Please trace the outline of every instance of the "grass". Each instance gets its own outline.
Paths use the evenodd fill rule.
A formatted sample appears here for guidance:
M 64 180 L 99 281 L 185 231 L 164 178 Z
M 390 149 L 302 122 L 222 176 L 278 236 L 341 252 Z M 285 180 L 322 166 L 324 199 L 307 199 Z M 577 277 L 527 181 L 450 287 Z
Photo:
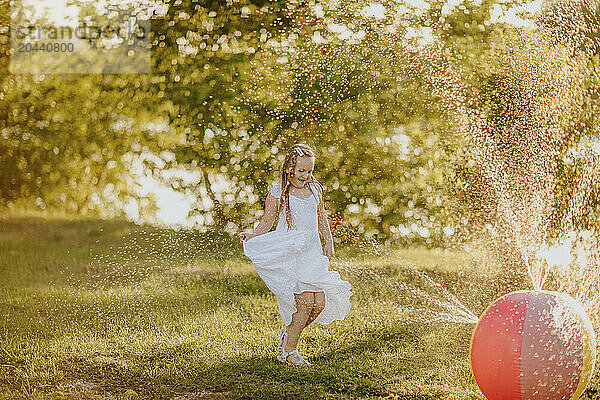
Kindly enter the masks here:
M 402 301 L 391 282 L 419 283 L 407 266 L 426 272 L 479 315 L 488 303 L 507 290 L 497 283 L 501 272 L 476 257 L 453 250 L 389 249 L 380 255 L 340 246 L 331 266 L 353 285 L 352 309 L 346 319 L 325 326 L 311 325 L 304 331 L 298 348 L 315 365 L 308 370 L 284 366 L 275 359 L 275 348 L 281 323 L 275 300 L 242 253 L 239 242 L 224 234 L 174 231 L 137 226 L 122 220 L 104 220 L 12 210 L 0 216 L 0 397 L 7 399 L 162 399 L 296 398 L 483 399 L 469 371 L 468 346 L 473 324 L 415 322 L 401 312 L 392 312 L 388 305 Z M 584 397 L 597 399 L 596 390 L 600 385 L 596 376 Z M 372 271 L 378 275 L 368 277 L 351 271 Z

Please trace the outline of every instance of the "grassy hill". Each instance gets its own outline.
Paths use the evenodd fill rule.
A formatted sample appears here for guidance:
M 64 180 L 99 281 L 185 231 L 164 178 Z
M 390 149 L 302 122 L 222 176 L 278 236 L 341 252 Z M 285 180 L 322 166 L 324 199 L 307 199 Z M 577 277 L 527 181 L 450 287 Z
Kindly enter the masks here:
M 423 283 L 414 271 L 423 271 L 479 315 L 487 304 L 507 290 L 496 283 L 500 272 L 476 256 L 455 251 L 418 249 L 388 249 L 378 252 L 351 247 L 339 248 L 330 268 L 338 271 L 353 286 L 352 309 L 344 321 L 307 327 L 300 338 L 299 351 L 315 365 L 307 370 L 286 366 L 276 361 L 275 352 L 281 322 L 274 297 L 259 278 L 249 260 L 242 255 L 240 242 L 224 234 L 176 231 L 135 225 L 123 220 L 103 220 L 28 212 L 2 211 L 0 221 L 0 397 L 8 399 L 133 399 L 324 398 L 483 399 L 469 372 L 468 349 L 473 324 L 430 321 L 434 314 L 410 311 L 407 307 L 418 301 L 397 288 L 403 282 L 420 288 Z M 596 388 L 600 387 L 596 377 L 585 395 L 596 399 Z

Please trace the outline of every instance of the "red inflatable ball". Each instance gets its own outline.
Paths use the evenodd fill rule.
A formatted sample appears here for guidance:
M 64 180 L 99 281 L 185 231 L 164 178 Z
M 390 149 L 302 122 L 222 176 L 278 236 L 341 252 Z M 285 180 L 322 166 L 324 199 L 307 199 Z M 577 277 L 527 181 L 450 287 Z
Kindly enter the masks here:
M 506 295 L 497 300 L 485 310 L 473 332 L 470 345 L 470 360 L 472 373 L 481 391 L 488 400 L 566 400 L 577 399 L 585 389 L 593 371 L 596 354 L 595 334 L 590 320 L 580 303 L 564 293 L 545 291 L 518 291 Z

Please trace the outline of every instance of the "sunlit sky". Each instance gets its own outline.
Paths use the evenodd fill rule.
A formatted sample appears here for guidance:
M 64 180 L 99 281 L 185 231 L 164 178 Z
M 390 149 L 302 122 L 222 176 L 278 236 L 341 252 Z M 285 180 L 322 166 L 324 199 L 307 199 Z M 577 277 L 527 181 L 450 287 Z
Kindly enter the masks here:
M 187 214 L 197 199 L 175 191 L 169 187 L 161 184 L 151 176 L 144 175 L 140 169 L 137 174 L 137 180 L 141 187 L 140 194 L 154 193 L 157 198 L 157 205 L 159 209 L 157 216 L 157 222 L 172 226 L 191 226 L 198 223 L 202 225 L 202 217 L 188 218 Z M 46 0 L 23 0 L 23 4 L 34 13 L 31 17 L 32 21 L 39 17 L 45 17 L 58 26 L 77 26 L 78 7 L 74 5 L 67 5 L 68 0 L 54 0 L 50 2 Z M 523 11 L 534 13 L 539 11 L 541 7 L 541 0 L 537 0 L 524 6 L 511 9 L 504 13 L 499 5 L 493 10 L 492 21 L 508 22 L 517 26 L 533 26 L 533 21 L 520 18 L 518 14 Z M 378 2 L 372 2 L 362 10 L 363 15 L 382 19 L 386 8 Z M 133 202 L 126 207 L 126 215 L 131 219 L 141 222 L 137 204 Z M 424 10 L 428 7 L 427 3 L 421 0 L 405 0 L 405 3 Z M 408 33 L 414 36 L 421 36 L 426 41 L 430 39 L 429 34 L 426 30 L 414 30 Z M 184 171 L 173 171 L 192 181 L 200 182 L 198 176 Z M 449 12 L 461 2 L 457 0 L 449 0 L 444 8 L 444 12 Z M 330 30 L 344 36 L 345 26 L 332 24 Z M 106 7 L 107 1 L 91 1 L 101 13 L 102 7 Z M 119 3 L 136 4 L 142 3 L 135 0 L 121 0 Z M 322 8 L 318 5 L 314 7 L 317 16 L 322 12 Z M 219 192 L 218 184 L 214 191 Z M 397 7 L 403 8 L 400 2 Z M 111 4 L 118 3 L 110 0 Z

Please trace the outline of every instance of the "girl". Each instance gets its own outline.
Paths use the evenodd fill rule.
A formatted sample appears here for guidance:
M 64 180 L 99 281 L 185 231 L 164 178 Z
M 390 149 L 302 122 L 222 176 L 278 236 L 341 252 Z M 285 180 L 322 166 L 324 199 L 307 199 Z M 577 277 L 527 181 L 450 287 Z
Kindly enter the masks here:
M 274 185 L 266 199 L 265 213 L 254 232 L 243 232 L 239 234 L 246 256 L 251 259 L 259 276 L 276 296 L 279 312 L 284 324 L 280 332 L 280 339 L 276 359 L 289 365 L 308 366 L 312 365 L 301 356 L 296 349 L 301 332 L 307 326 L 315 322 L 325 325 L 337 320 L 343 320 L 350 310 L 351 304 L 349 300 L 352 295 L 350 283 L 341 279 L 338 272 L 328 270 L 329 259 L 334 255 L 333 241 L 323 202 L 323 186 L 312 177 L 315 158 L 313 150 L 304 142 L 291 147 L 286 155 L 281 172 L 281 182 Z M 276 218 L 280 217 L 275 231 L 269 232 Z M 323 236 L 325 243 L 324 250 L 321 244 L 319 233 Z

